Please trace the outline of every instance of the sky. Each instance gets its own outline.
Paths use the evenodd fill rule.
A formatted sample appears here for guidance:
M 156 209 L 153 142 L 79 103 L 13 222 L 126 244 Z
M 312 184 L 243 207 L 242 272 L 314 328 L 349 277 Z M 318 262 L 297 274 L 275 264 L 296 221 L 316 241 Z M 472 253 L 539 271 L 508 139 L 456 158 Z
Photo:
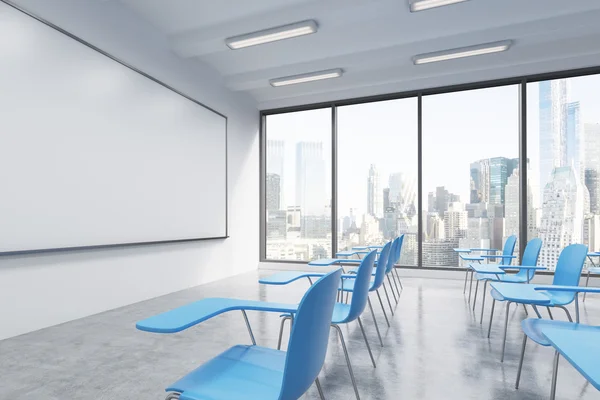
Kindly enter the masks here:
M 519 129 L 519 85 L 506 86 L 427 96 L 423 97 L 423 192 L 426 209 L 427 193 L 440 186 L 461 197 L 461 201 L 469 202 L 469 176 L 470 164 L 477 160 L 494 157 L 518 158 Z M 350 207 L 365 213 L 367 200 L 367 181 L 370 164 L 375 164 L 380 172 L 381 190 L 387 186 L 389 173 L 400 172 L 416 182 L 417 172 L 417 99 L 411 98 L 338 107 L 338 194 L 339 216 L 347 215 Z M 331 108 L 268 116 L 267 121 L 267 140 L 285 140 L 286 148 L 284 187 L 285 198 L 294 199 L 295 161 L 295 144 L 301 141 L 323 141 L 327 176 L 324 203 L 331 197 Z M 581 123 L 600 121 L 600 76 L 570 78 L 571 88 L 570 101 L 581 101 Z M 538 83 L 529 83 L 528 88 L 528 147 L 532 178 L 537 179 L 539 154 L 538 107 Z

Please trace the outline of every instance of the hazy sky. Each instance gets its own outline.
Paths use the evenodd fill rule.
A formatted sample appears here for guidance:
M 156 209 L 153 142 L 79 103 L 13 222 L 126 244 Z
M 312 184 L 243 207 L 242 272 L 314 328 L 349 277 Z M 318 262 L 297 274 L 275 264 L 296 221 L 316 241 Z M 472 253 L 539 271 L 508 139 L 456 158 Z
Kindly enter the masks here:
M 451 192 L 460 195 L 463 202 L 469 200 L 469 171 L 471 162 L 481 159 L 495 157 L 518 158 L 519 114 L 518 86 L 500 87 L 428 96 L 423 96 L 423 185 L 425 208 L 428 191 L 434 191 L 436 186 L 444 186 Z M 416 183 L 417 171 L 417 100 L 413 98 L 347 106 L 338 108 L 338 164 L 339 216 L 347 215 L 349 208 L 358 208 L 361 213 L 366 211 L 367 178 L 370 165 L 375 164 L 380 172 L 382 189 L 388 186 L 389 173 L 402 172 Z M 269 116 L 267 122 L 267 135 L 269 140 L 284 140 L 286 144 L 284 187 L 286 199 L 294 199 L 295 163 L 295 144 L 301 141 L 323 141 L 326 166 L 326 201 L 330 198 L 331 152 L 331 108 Z M 570 101 L 581 101 L 581 122 L 600 122 L 600 76 L 570 78 L 571 87 Z M 531 83 L 528 88 L 528 147 L 532 176 L 536 181 L 539 160 L 538 125 L 538 83 Z

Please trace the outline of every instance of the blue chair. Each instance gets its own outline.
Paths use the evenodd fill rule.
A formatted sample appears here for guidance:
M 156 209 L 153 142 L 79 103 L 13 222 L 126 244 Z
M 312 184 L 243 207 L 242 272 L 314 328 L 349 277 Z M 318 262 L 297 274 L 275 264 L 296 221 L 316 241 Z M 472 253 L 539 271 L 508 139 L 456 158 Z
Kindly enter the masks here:
M 396 239 L 397 240 L 399 244 L 397 246 L 395 256 L 393 262 L 392 269 L 394 272 L 396 276 L 399 286 L 400 284 L 400 289 L 403 289 L 403 287 L 398 273 L 395 267 L 394 268 L 395 264 L 399 263 L 401 257 L 401 253 L 403 242 L 405 235 L 403 234 Z
M 510 305 L 514 303 L 526 305 L 531 305 L 540 319 L 542 317 L 537 309 L 537 305 L 547 307 L 550 317 L 553 318 L 549 307 L 557 307 L 564 310 L 570 322 L 572 322 L 571 316 L 568 310 L 565 306 L 573 302 L 576 294 L 562 291 L 548 290 L 539 292 L 534 289 L 540 285 L 530 284 L 517 284 L 509 282 L 491 282 L 492 289 L 491 294 L 494 300 L 492 306 L 488 331 L 488 338 L 490 333 L 494 309 L 496 301 L 507 301 L 505 320 L 503 345 L 502 348 L 501 361 L 503 362 L 506 342 L 506 338 Z M 577 286 L 579 282 L 581 274 L 587 253 L 587 246 L 580 244 L 572 244 L 563 249 L 559 257 L 556 267 L 552 286 Z
M 208 399 L 221 400 L 244 400 L 248 399 L 297 400 L 303 395 L 314 381 L 322 399 L 324 399 L 318 376 L 325 359 L 329 337 L 329 328 L 334 309 L 337 290 L 342 271 L 338 269 L 319 279 L 306 293 L 298 306 L 287 352 L 256 346 L 237 345 L 231 348 L 207 362 L 167 388 L 167 400 L 204 400 Z
M 575 296 L 576 323 L 561 321 L 529 318 L 522 321 L 521 325 L 524 333 L 520 359 L 515 386 L 517 390 L 519 387 L 527 341 L 528 338 L 541 345 L 547 347 L 553 345 L 544 334 L 544 330 L 549 328 L 562 330 L 566 332 L 593 332 L 596 336 L 596 340 L 600 340 L 600 326 L 593 326 L 580 324 L 580 318 L 578 298 L 579 293 L 600 293 L 600 288 L 569 286 L 557 286 L 552 285 L 548 286 L 541 286 L 534 288 L 537 290 L 571 293 Z
M 477 281 L 483 280 L 484 284 L 480 322 L 482 325 L 485 303 L 485 298 L 487 291 L 487 285 L 488 281 L 496 281 L 518 283 L 529 283 L 533 278 L 536 271 L 535 269 L 519 268 L 521 266 L 536 266 L 537 264 L 542 245 L 542 239 L 536 238 L 529 241 L 524 251 L 522 261 L 520 265 L 514 267 L 519 269 L 516 274 L 494 275 L 484 274 L 486 275 L 478 274 L 476 276 Z
M 368 302 L 368 297 L 374 263 L 378 252 L 374 250 L 361 260 L 361 263 L 356 272 L 356 276 L 351 278 L 353 282 L 353 295 L 349 304 L 337 302 L 335 304 L 331 321 L 331 325 L 338 333 L 342 346 L 356 397 L 359 400 L 360 398 L 349 356 L 341 329 L 338 325 L 357 321 L 362 332 L 363 337 L 373 365 L 376 369 L 376 365 L 360 316 L 364 310 Z M 289 319 L 294 324 L 295 316 L 288 314 L 281 315 L 285 320 Z M 281 337 L 283 326 L 283 320 L 280 329 L 280 335 Z
M 378 290 L 383 285 L 386 273 L 388 262 L 391 252 L 393 246 L 392 242 L 388 242 L 382 249 L 379 257 L 377 266 L 375 269 L 375 273 L 374 278 L 371 279 L 371 284 L 369 288 L 369 292 L 376 292 L 388 326 L 389 328 L 390 325 L 382 300 Z M 350 293 L 354 292 L 355 280 L 353 279 L 343 279 L 340 289 L 341 291 Z M 367 297 L 368 304 L 372 315 L 380 342 L 380 343 L 383 348 L 383 342 L 370 299 L 371 298 Z
M 500 265 L 510 265 L 513 258 L 517 258 L 513 254 L 517 239 L 516 235 L 511 235 L 506 240 L 501 255 L 493 254 L 484 254 L 477 256 L 465 256 L 459 253 L 462 260 L 469 261 L 475 261 L 479 263 L 487 259 L 496 258 L 500 258 L 501 260 Z M 467 281 L 469 273 L 471 271 L 471 276 L 469 290 L 469 303 L 471 299 L 472 286 L 474 274 L 473 270 L 467 268 L 464 282 L 463 295 L 466 291 Z M 500 251 L 496 249 L 487 249 L 476 248 L 472 249 L 468 249 L 467 252 L 478 251 L 492 253 L 490 252 L 496 253 Z M 477 294 L 477 286 L 476 288 L 475 299 Z M 455 251 L 459 251 L 461 249 L 455 249 Z

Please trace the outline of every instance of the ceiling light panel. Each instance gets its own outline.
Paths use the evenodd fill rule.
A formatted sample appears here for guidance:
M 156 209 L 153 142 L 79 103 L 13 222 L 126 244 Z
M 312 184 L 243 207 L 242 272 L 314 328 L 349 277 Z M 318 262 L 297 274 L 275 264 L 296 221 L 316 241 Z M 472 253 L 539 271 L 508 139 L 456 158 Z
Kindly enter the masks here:
M 343 75 L 343 69 L 332 69 L 328 70 L 314 72 L 303 74 L 284 77 L 270 80 L 270 84 L 275 87 L 284 86 L 303 83 L 327 79 L 337 78 Z
M 464 2 L 470 0 L 411 0 L 410 4 L 410 8 L 411 12 L 416 12 L 438 7 L 440 7 Z
M 312 34 L 318 31 L 317 23 L 313 20 L 309 20 L 268 29 L 246 34 L 233 37 L 226 39 L 226 45 L 233 50 L 272 42 Z
M 418 55 L 413 57 L 414 64 L 421 64 L 444 61 L 455 59 L 501 52 L 508 50 L 513 43 L 510 39 L 506 41 L 488 43 L 475 46 L 465 47 L 442 51 Z

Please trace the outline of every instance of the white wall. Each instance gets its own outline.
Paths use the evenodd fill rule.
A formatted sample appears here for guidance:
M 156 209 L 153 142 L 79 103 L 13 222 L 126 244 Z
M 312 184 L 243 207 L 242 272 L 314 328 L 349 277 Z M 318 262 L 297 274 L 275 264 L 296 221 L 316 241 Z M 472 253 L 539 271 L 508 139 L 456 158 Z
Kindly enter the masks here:
M 229 239 L 166 245 L 145 246 L 22 256 L 0 257 L 0 339 L 9 337 L 147 299 L 247 271 L 256 270 L 258 262 L 259 213 L 258 170 L 259 163 L 258 132 L 259 116 L 255 104 L 251 99 L 233 94 L 224 89 L 219 76 L 206 66 L 179 59 L 169 51 L 165 39 L 151 26 L 142 21 L 116 1 L 78 0 L 17 0 L 16 4 L 83 38 L 93 44 L 228 116 L 229 120 Z

